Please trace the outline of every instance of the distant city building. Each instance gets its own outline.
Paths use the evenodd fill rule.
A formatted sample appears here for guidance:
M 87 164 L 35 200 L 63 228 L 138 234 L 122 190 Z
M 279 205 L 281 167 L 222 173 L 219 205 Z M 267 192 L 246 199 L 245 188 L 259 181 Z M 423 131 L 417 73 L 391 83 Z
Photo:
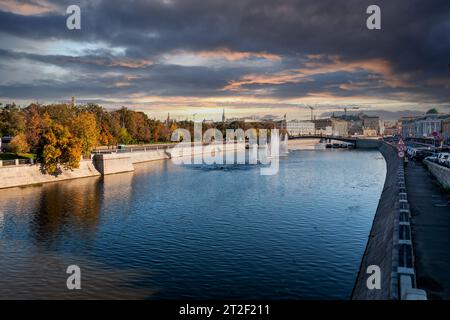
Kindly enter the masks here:
M 424 138 L 441 138 L 447 141 L 449 136 L 448 129 L 448 122 L 450 118 L 450 115 L 446 114 L 442 114 L 438 113 L 435 109 L 430 109 L 425 115 L 416 117 L 404 117 L 400 119 L 401 133 L 403 137 Z
M 310 135 L 314 135 L 315 133 L 315 126 L 314 122 L 310 121 L 305 121 L 291 120 L 286 122 L 286 129 L 289 135 L 293 136 Z
M 403 117 L 401 118 L 400 119 L 401 135 L 405 138 L 410 137 L 414 137 L 415 135 L 415 123 L 416 117 Z
M 348 122 L 345 120 L 338 118 L 333 117 L 331 118 L 332 126 L 332 135 L 335 136 L 348 136 Z
M 315 134 L 318 135 L 322 135 L 331 136 L 332 134 L 332 124 L 331 119 L 327 118 L 323 119 L 317 119 L 313 120 L 313 122 L 315 125 Z
M 380 118 L 377 116 L 363 116 L 363 134 L 366 135 L 364 132 L 370 133 L 374 131 L 376 132 L 375 136 L 380 134 Z
M 380 132 L 381 135 L 388 136 L 395 136 L 399 133 L 398 128 L 398 123 L 396 122 L 391 122 L 385 121 L 387 122 L 383 122 L 383 128 L 382 132 Z
M 416 120 L 415 123 L 415 137 L 433 137 L 433 134 L 439 133 L 441 130 L 441 124 L 442 120 L 440 119 L 438 114 L 427 114 L 427 115 L 423 117 Z
M 369 128 L 364 128 L 363 131 L 363 135 L 367 137 L 375 137 L 379 135 L 377 130 Z
M 442 131 L 442 136 L 446 144 L 450 144 L 450 115 L 448 118 L 443 120 L 442 123 L 441 127 Z

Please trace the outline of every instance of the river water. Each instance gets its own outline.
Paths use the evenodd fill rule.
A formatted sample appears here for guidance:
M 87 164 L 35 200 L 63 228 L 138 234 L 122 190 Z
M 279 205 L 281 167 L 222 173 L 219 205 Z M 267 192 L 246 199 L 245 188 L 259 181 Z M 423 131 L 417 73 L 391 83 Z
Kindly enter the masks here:
M 30 187 L 0 190 L 0 298 L 29 298 L 48 299 L 75 298 L 172 299 L 176 298 L 199 299 L 221 298 L 304 299 L 348 299 L 361 261 L 386 174 L 386 164 L 379 151 L 339 150 L 291 150 L 289 156 L 280 159 L 279 174 L 271 176 L 262 176 L 258 165 L 229 167 L 176 165 L 168 160 L 136 165 L 136 172 L 96 178 L 89 178 Z M 81 270 L 81 290 L 68 290 L 66 286 L 66 267 L 77 264 Z

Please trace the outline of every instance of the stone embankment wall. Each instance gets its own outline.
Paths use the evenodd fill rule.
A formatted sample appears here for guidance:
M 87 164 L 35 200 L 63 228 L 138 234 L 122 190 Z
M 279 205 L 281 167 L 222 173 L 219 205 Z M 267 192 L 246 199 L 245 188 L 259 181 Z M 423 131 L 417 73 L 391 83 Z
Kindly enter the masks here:
M 0 189 L 14 187 L 26 186 L 72 179 L 91 177 L 126 172 L 134 171 L 133 164 L 152 161 L 169 159 L 173 157 L 180 157 L 192 155 L 205 154 L 209 150 L 207 146 L 189 147 L 152 150 L 136 152 L 116 153 L 96 155 L 92 160 L 81 160 L 79 169 L 65 170 L 60 174 L 56 176 L 50 175 L 43 173 L 40 164 L 34 164 L 7 166 L 0 166 Z M 218 147 L 222 150 L 244 150 L 245 144 L 222 145 Z
M 154 150 L 138 152 L 122 153 L 104 154 L 96 155 L 94 158 L 94 162 L 96 167 L 101 174 L 105 175 L 133 171 L 135 170 L 133 164 L 151 161 L 162 160 L 178 157 L 188 156 L 208 153 L 209 147 L 200 145 L 193 147 L 179 147 L 175 148 Z M 235 151 L 235 149 L 244 150 L 246 144 L 242 143 L 240 144 L 232 144 L 218 145 L 217 147 L 222 151 Z
M 84 160 L 80 162 L 80 166 L 78 169 L 70 170 L 65 170 L 60 174 L 56 176 L 43 173 L 40 164 L 8 166 L 0 167 L 0 189 L 5 188 L 33 185 L 38 185 L 44 183 L 60 181 L 81 178 L 97 176 L 101 175 L 99 171 L 95 167 L 91 160 Z
M 387 172 L 384 186 L 374 218 L 367 245 L 365 250 L 352 294 L 352 299 L 370 300 L 391 299 L 395 298 L 398 289 L 396 284 L 393 280 L 392 273 L 397 267 L 395 260 L 393 257 L 395 239 L 394 238 L 396 221 L 397 217 L 396 213 L 398 209 L 396 205 L 398 201 L 399 187 L 397 181 L 397 170 L 401 166 L 401 162 L 394 147 L 381 141 L 377 141 L 379 150 L 385 158 L 387 166 Z M 368 290 L 366 282 L 369 276 L 366 272 L 368 266 L 375 265 L 380 267 L 381 273 L 381 289 Z M 371 141 L 367 144 L 375 143 Z

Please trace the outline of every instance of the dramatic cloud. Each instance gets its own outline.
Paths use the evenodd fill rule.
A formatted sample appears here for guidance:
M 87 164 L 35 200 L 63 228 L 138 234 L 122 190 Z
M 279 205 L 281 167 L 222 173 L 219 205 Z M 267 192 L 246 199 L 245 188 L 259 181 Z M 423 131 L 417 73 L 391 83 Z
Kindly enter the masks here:
M 141 1 L 105 0 L 84 1 L 28 0 L 5 0 L 0 3 L 0 73 L 5 76 L 0 80 L 0 100 L 25 103 L 35 100 L 51 102 L 65 100 L 74 95 L 81 101 L 97 101 L 113 107 L 123 104 L 154 112 L 174 108 L 181 114 L 193 113 L 192 108 L 229 108 L 236 113 L 273 110 L 283 112 L 311 102 L 330 109 L 353 103 L 365 108 L 426 109 L 431 105 L 446 109 L 450 102 L 450 2 L 446 0 L 425 1 L 415 0 L 390 1 L 381 0 L 377 3 L 381 8 L 382 30 L 366 29 L 366 8 L 373 2 L 366 0 L 283 0 L 242 0 L 238 1 L 168 0 Z M 74 31 L 66 29 L 65 10 L 71 3 L 81 6 L 82 30 Z

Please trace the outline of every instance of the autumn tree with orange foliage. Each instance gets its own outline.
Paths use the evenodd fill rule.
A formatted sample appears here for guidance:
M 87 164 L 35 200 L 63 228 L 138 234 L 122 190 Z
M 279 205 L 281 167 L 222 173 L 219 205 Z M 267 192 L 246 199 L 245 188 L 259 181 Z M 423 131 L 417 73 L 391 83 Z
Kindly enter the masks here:
M 96 118 L 94 114 L 87 112 L 80 112 L 71 122 L 70 127 L 73 135 L 81 144 L 82 154 L 89 156 L 91 152 L 98 144 L 99 137 L 100 133 L 97 124 Z
M 59 174 L 64 168 L 65 170 L 79 168 L 79 164 L 82 152 L 82 145 L 81 141 L 72 135 L 67 127 L 60 124 L 52 124 L 44 134 L 41 140 L 41 151 L 39 155 L 39 159 L 42 163 L 44 172 L 51 174 Z

